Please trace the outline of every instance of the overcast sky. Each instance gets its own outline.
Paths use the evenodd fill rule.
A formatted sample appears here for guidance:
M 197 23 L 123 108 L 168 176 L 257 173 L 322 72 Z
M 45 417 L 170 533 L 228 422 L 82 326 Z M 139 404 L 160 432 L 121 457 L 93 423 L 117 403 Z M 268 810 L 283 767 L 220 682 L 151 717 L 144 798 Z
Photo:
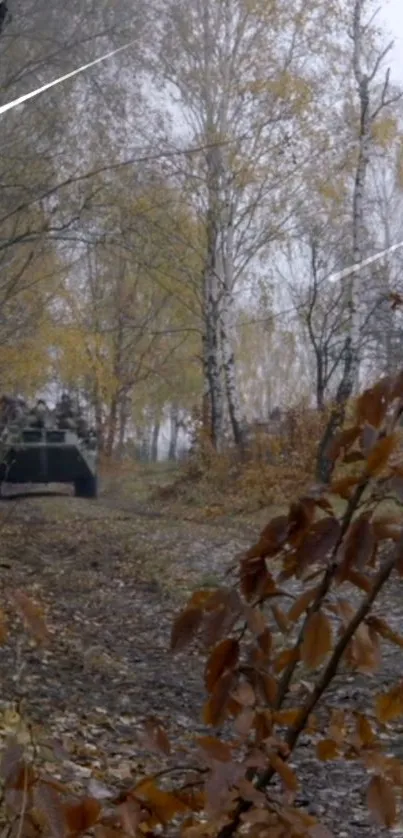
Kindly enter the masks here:
M 385 23 L 388 30 L 395 43 L 392 59 L 390 63 L 393 75 L 396 81 L 403 83 L 403 0 L 383 0 L 380 15 Z

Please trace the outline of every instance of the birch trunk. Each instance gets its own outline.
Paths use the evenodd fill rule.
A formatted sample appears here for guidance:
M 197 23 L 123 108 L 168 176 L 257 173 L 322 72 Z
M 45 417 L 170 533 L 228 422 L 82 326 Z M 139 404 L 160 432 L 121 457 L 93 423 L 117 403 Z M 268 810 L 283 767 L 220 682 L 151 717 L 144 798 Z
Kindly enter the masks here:
M 97 437 L 98 445 L 100 451 L 104 452 L 104 434 L 103 417 L 102 404 L 100 395 L 99 391 L 99 387 L 97 383 L 95 383 L 94 388 L 93 401 L 95 422 L 95 426 Z
M 130 402 L 128 394 L 124 394 L 121 400 L 119 410 L 119 427 L 118 431 L 117 454 L 118 459 L 121 460 L 123 456 L 125 441 L 126 430 L 129 416 L 129 410 Z
M 223 225 L 221 261 L 222 273 L 222 299 L 220 309 L 220 335 L 223 371 L 228 411 L 232 432 L 235 443 L 242 451 L 244 447 L 243 418 L 239 390 L 236 373 L 236 367 L 234 351 L 233 328 L 231 321 L 235 309 L 233 293 L 234 289 L 234 252 L 233 213 L 228 195 L 224 212 L 226 216 L 222 220 Z
M 359 117 L 358 154 L 353 193 L 352 224 L 353 264 L 358 266 L 363 259 L 366 240 L 365 217 L 365 185 L 371 149 L 371 129 L 375 116 L 370 113 L 370 78 L 362 69 L 363 29 L 361 23 L 363 0 L 355 0 L 353 19 L 354 47 L 353 58 L 354 75 L 357 83 L 359 102 Z M 338 429 L 343 425 L 348 401 L 353 394 L 359 377 L 360 357 L 360 291 L 362 279 L 362 272 L 358 270 L 342 281 L 346 282 L 346 300 L 348 332 L 344 347 L 342 372 L 333 409 L 319 448 L 317 466 L 317 477 L 325 483 L 330 481 L 335 464 L 327 456 L 328 447 Z
M 179 427 L 179 410 L 177 405 L 173 404 L 170 410 L 170 433 L 169 446 L 168 457 L 170 461 L 175 461 L 177 456 L 177 450 Z
M 217 156 L 217 150 L 212 148 L 207 155 L 208 181 L 208 207 L 206 215 L 206 259 L 204 277 L 204 339 L 203 352 L 205 385 L 209 395 L 211 415 L 211 437 L 213 445 L 218 452 L 222 449 L 223 439 L 224 407 L 224 395 L 221 369 L 220 346 L 220 312 L 222 292 L 218 269 L 219 225 L 220 220 L 219 207 L 219 170 Z
M 151 440 L 150 452 L 151 462 L 156 463 L 158 460 L 158 446 L 160 431 L 160 421 L 157 417 L 154 422 L 152 427 Z
M 112 457 L 114 448 L 116 433 L 117 429 L 118 411 L 118 399 L 117 395 L 112 397 L 110 407 L 108 421 L 108 426 L 106 442 L 105 447 L 105 452 L 107 457 Z

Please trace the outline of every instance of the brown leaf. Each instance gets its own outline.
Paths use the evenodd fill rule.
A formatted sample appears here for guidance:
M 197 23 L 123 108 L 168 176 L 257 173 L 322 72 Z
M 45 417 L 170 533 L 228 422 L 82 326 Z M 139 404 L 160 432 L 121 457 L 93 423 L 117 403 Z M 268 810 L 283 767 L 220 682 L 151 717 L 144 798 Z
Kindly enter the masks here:
M 229 596 L 222 596 L 216 600 L 216 605 L 214 609 L 209 607 L 205 612 L 202 625 L 201 634 L 201 638 L 206 648 L 216 645 L 221 636 L 227 636 L 233 627 L 241 613 L 242 608 L 235 607 L 235 603 L 231 601 Z
M 380 775 L 376 775 L 371 778 L 367 791 L 367 804 L 377 823 L 381 826 L 389 828 L 396 824 L 397 816 L 397 812 L 396 799 L 394 791 L 390 784 Z
M 314 600 L 317 593 L 319 589 L 318 585 L 303 592 L 295 601 L 291 607 L 288 613 L 287 617 L 290 622 L 296 622 L 299 618 L 309 607 Z
M 353 567 L 362 570 L 372 557 L 375 543 L 372 526 L 366 512 L 350 524 L 343 543 L 343 557 L 339 567 L 337 576 L 338 580 L 344 580 L 348 571 Z
M 266 629 L 266 621 L 261 609 L 258 607 L 254 608 L 246 605 L 244 611 L 247 624 L 250 631 L 254 634 L 258 636 L 264 633 Z
M 309 531 L 297 550 L 296 555 L 299 571 L 301 571 L 319 560 L 323 561 L 336 544 L 340 534 L 340 524 L 333 516 L 325 516 L 313 524 Z
M 376 700 L 376 713 L 378 720 L 382 723 L 387 723 L 403 716 L 403 683 L 399 683 L 386 693 L 379 695 Z
M 343 500 L 349 500 L 353 493 L 353 491 L 359 483 L 361 478 L 358 476 L 351 475 L 340 478 L 333 481 L 330 486 L 330 493 L 340 496 Z
M 97 824 L 94 828 L 94 832 L 95 838 L 121 838 L 121 830 L 108 825 L 101 823 L 103 824 Z
M 234 682 L 234 675 L 233 671 L 226 671 L 216 683 L 213 691 L 210 697 L 204 706 L 203 713 L 203 723 L 215 727 L 220 725 L 225 719 L 227 715 L 231 689 Z
M 246 554 L 246 559 L 272 557 L 281 551 L 287 540 L 288 534 L 288 516 L 279 516 L 272 519 L 269 523 L 263 530 L 260 535 L 258 542 L 249 549 Z
M 386 414 L 391 396 L 391 380 L 388 376 L 379 381 L 372 388 L 365 390 L 357 400 L 356 409 L 357 421 L 361 424 L 365 422 L 378 429 Z
M 203 612 L 200 608 L 190 607 L 184 610 L 175 620 L 172 627 L 170 648 L 174 652 L 182 651 L 194 638 L 202 622 Z
M 267 627 L 264 632 L 258 636 L 257 640 L 259 648 L 265 657 L 269 658 L 272 650 L 272 636 L 270 631 Z
M 356 587 L 368 593 L 372 588 L 373 583 L 369 577 L 362 573 L 360 573 L 352 568 L 348 568 L 350 569 L 343 570 L 343 575 L 341 580 L 339 576 L 337 581 L 347 581 Z
M 299 784 L 298 780 L 292 769 L 290 767 L 283 759 L 274 752 L 270 752 L 268 755 L 272 767 L 281 778 L 287 789 L 294 792 L 298 790 Z
M 346 712 L 342 709 L 333 709 L 332 711 L 330 723 L 329 728 L 329 738 L 335 741 L 338 746 L 342 745 L 346 735 Z
M 336 434 L 330 443 L 326 452 L 326 457 L 333 462 L 335 462 L 342 452 L 348 451 L 354 443 L 358 437 L 360 432 L 360 425 L 355 426 L 342 431 Z
M 339 748 L 337 743 L 333 739 L 327 738 L 329 739 L 324 739 L 318 742 L 316 746 L 316 754 L 318 759 L 322 761 L 335 760 L 339 758 L 340 754 Z
M 315 513 L 315 499 L 307 497 L 295 503 L 291 504 L 288 520 L 289 524 L 288 529 L 288 541 L 292 546 L 297 547 L 302 540 L 306 532 L 314 521 Z
M 275 584 L 267 569 L 265 559 L 263 558 L 246 558 L 241 561 L 240 568 L 240 585 L 241 591 L 246 600 L 248 601 L 262 594 L 263 590 L 266 590 L 268 585 L 272 584 L 274 592 L 276 588 Z
M 256 745 L 260 745 L 260 744 L 268 739 L 272 732 L 273 726 L 272 715 L 269 710 L 265 710 L 261 712 L 256 712 L 254 722 L 255 731 L 256 731 L 255 737 L 255 741 Z
M 381 618 L 374 615 L 371 615 L 367 620 L 367 624 L 376 632 L 383 638 L 400 647 L 403 648 L 403 637 L 397 633 L 388 625 L 386 621 Z
M 133 794 L 136 798 L 145 802 L 162 825 L 166 825 L 178 814 L 184 814 L 188 812 L 189 808 L 179 797 L 172 793 L 161 790 L 157 787 L 152 779 L 147 779 L 139 784 L 134 790 Z
M 279 629 L 283 634 L 287 634 L 289 630 L 289 625 L 286 614 L 280 609 L 280 607 L 276 605 L 272 605 L 271 608 L 276 622 Z
M 171 751 L 169 740 L 167 735 L 160 721 L 157 718 L 151 717 L 145 721 L 144 726 L 143 738 L 149 748 L 157 752 L 166 755 L 170 755 Z
M 308 618 L 301 647 L 301 659 L 306 666 L 313 669 L 320 665 L 332 647 L 332 631 L 330 623 L 326 615 L 319 611 L 311 614 Z
M 398 441 L 398 436 L 396 433 L 392 433 L 379 440 L 369 454 L 367 458 L 367 470 L 369 475 L 374 476 L 380 473 L 387 464 L 391 455 L 397 447 Z
M 192 608 L 206 610 L 217 605 L 217 597 L 220 598 L 221 590 L 217 588 L 216 590 L 206 589 L 200 589 L 194 592 L 187 604 L 187 609 Z
M 380 661 L 379 648 L 379 643 L 376 639 L 376 635 L 372 636 L 367 626 L 363 622 L 358 626 L 347 651 L 347 659 L 350 659 L 351 665 L 359 671 L 369 673 L 373 673 L 378 669 Z
M 350 464 L 354 464 L 358 462 L 364 462 L 365 456 L 363 452 L 354 450 L 346 454 L 343 458 L 343 463 L 348 465 Z
M 275 659 L 273 663 L 273 668 L 275 673 L 279 673 L 287 667 L 291 663 L 297 662 L 299 659 L 299 650 L 295 648 L 283 649 Z
M 363 748 L 371 747 L 375 744 L 376 740 L 375 734 L 369 721 L 367 717 L 363 714 L 358 712 L 355 714 L 356 718 L 356 734 L 360 747 L 365 747 Z
M 211 758 L 220 762 L 230 762 L 232 758 L 231 748 L 225 743 L 215 737 L 209 736 L 204 736 L 202 737 L 196 737 L 196 742 L 201 749 Z
M 43 783 L 39 783 L 33 787 L 33 799 L 35 808 L 43 817 L 46 822 L 52 836 L 56 838 L 62 838 L 66 835 L 67 827 L 65 812 L 59 796 L 55 790 Z
M 43 617 L 42 609 L 29 598 L 24 592 L 18 590 L 14 592 L 14 600 L 24 620 L 26 626 L 36 641 L 41 644 L 45 644 L 49 639 L 49 633 Z
M 355 610 L 351 603 L 347 599 L 339 598 L 332 609 L 341 619 L 343 626 L 346 627 L 354 615 L 355 614 Z M 328 607 L 330 608 L 330 604 Z
M 85 832 L 94 826 L 97 822 L 101 813 L 102 807 L 99 801 L 93 798 L 85 798 L 78 803 L 64 806 L 64 814 L 67 827 L 69 832 L 77 835 Z
M 258 679 L 257 682 L 257 686 L 264 702 L 273 707 L 277 699 L 278 687 L 277 682 L 273 676 L 264 672 L 257 672 Z
M 140 803 L 134 800 L 128 799 L 118 806 L 118 810 L 120 817 L 122 827 L 125 833 L 135 838 L 138 834 L 138 829 L 143 817 L 142 809 Z
M 221 677 L 226 670 L 233 670 L 237 665 L 239 657 L 239 645 L 238 641 L 232 638 L 227 638 L 214 647 L 207 661 L 205 669 L 205 686 L 210 693 L 214 688 L 216 683 Z
M 273 721 L 278 724 L 282 726 L 294 726 L 298 720 L 300 716 L 301 712 L 301 708 L 288 708 L 273 712 Z

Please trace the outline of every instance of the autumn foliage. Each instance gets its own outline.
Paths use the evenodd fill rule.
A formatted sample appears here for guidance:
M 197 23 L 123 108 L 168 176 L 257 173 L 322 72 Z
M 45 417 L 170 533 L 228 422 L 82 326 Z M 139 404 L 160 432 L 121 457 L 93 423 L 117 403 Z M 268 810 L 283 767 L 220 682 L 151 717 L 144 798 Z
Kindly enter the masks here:
M 299 804 L 296 797 L 301 781 L 291 759 L 302 735 L 307 735 L 317 760 L 358 760 L 369 772 L 366 793 L 369 810 L 380 826 L 391 827 L 398 822 L 403 796 L 403 764 L 385 748 L 383 735 L 389 724 L 403 715 L 403 683 L 396 683 L 387 691 L 373 689 L 373 705 L 361 710 L 331 706 L 327 701 L 328 689 L 335 677 L 349 671 L 375 676 L 380 664 L 383 641 L 403 647 L 403 639 L 377 612 L 377 598 L 389 581 L 403 576 L 403 532 L 401 516 L 383 513 L 379 501 L 399 486 L 403 473 L 399 426 L 403 410 L 403 376 L 382 380 L 358 399 L 353 426 L 342 430 L 332 444 L 330 453 L 337 466 L 330 486 L 312 486 L 285 514 L 272 519 L 246 553 L 239 557 L 224 587 L 195 591 L 172 625 L 171 652 L 178 655 L 192 646 L 205 656 L 204 679 L 206 698 L 202 712 L 206 734 L 195 736 L 186 755 L 177 754 L 159 720 L 151 717 L 144 725 L 143 739 L 149 749 L 171 759 L 174 768 L 134 783 L 106 800 L 72 798 L 69 788 L 46 774 L 17 741 L 10 741 L 0 769 L 11 836 L 80 835 L 93 829 L 99 838 L 180 834 L 184 838 L 227 838 L 240 832 L 258 838 L 325 838 L 331 833 Z M 47 642 L 46 628 L 37 608 L 20 592 L 13 598 L 29 629 L 41 644 Z M 354 465 L 354 472 L 345 478 L 345 464 Z

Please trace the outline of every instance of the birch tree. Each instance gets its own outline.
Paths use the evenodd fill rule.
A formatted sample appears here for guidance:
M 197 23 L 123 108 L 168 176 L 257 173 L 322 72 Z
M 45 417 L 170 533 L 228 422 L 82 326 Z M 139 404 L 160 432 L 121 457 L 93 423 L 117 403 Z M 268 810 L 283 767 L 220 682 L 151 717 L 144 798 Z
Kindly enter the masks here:
M 117 125 L 110 112 L 111 104 L 123 101 L 115 94 L 113 65 L 101 74 L 102 88 L 93 85 L 95 73 L 87 73 L 84 79 L 66 81 L 63 86 L 47 91 L 22 107 L 11 110 L 0 118 L 0 323 L 0 342 L 4 336 L 3 323 L 7 321 L 8 334 L 23 329 L 22 310 L 31 320 L 35 313 L 40 323 L 39 301 L 44 301 L 47 296 L 40 288 L 42 281 L 48 287 L 49 264 L 64 261 L 65 270 L 73 260 L 71 242 L 80 235 L 80 224 L 90 196 L 96 187 L 90 170 L 101 163 L 97 136 L 100 124 L 108 124 L 108 143 L 104 130 L 103 160 L 110 163 L 112 130 Z M 14 4 L 12 19 L 3 30 L 0 42 L 0 100 L 7 102 L 73 69 L 111 46 L 119 45 L 128 31 L 130 7 L 126 0 L 120 2 L 120 16 L 105 2 L 73 0 L 67 4 L 59 0 L 49 3 L 44 0 L 28 0 Z M 130 24 L 137 29 L 139 51 L 133 46 L 131 56 L 136 58 L 145 42 L 143 38 L 145 25 L 140 27 L 141 7 L 140 2 Z M 26 306 L 27 292 L 34 293 L 34 282 L 38 306 Z M 97 122 L 92 118 L 97 110 Z M 105 118 L 105 107 L 110 121 Z
M 371 375 L 394 374 L 397 370 L 402 354 L 402 317 L 399 308 L 393 309 L 390 295 L 403 293 L 402 271 L 403 263 L 403 254 L 400 249 L 385 256 L 383 260 L 375 265 L 371 273 L 372 317 L 370 310 L 365 332 L 363 364 Z M 368 193 L 368 203 L 371 208 L 369 223 L 371 237 L 378 251 L 384 250 L 403 240 L 403 196 L 399 179 L 399 165 L 402 143 L 402 139 L 399 130 L 400 114 L 398 111 L 394 120 L 390 120 L 385 126 L 385 132 L 380 136 L 381 144 L 372 164 Z
M 192 337 L 192 330 L 182 330 L 181 323 L 184 309 L 188 317 L 186 298 L 178 298 L 176 291 L 181 284 L 181 266 L 185 263 L 190 272 L 194 250 L 176 238 L 176 231 L 180 228 L 191 243 L 191 225 L 179 202 L 179 196 L 155 176 L 148 180 L 142 172 L 126 192 L 107 179 L 87 220 L 86 231 L 90 242 L 73 276 L 69 276 L 60 295 L 58 331 L 55 336 L 55 349 L 59 348 L 55 371 L 60 379 L 70 385 L 75 381 L 92 408 L 103 450 L 110 457 L 117 448 L 122 450 L 126 430 L 134 416 L 139 401 L 155 426 L 169 397 L 167 383 L 170 379 L 174 358 L 179 351 L 184 364 L 183 346 Z M 197 260 L 193 264 L 193 270 L 200 275 L 200 266 Z M 161 399 L 153 398 L 155 389 L 160 392 Z
M 356 88 L 357 111 L 355 120 L 357 149 L 351 208 L 352 264 L 358 266 L 364 258 L 368 244 L 366 209 L 366 191 L 369 167 L 375 146 L 376 125 L 401 98 L 401 92 L 393 89 L 390 80 L 390 69 L 386 70 L 380 82 L 380 76 L 386 58 L 392 46 L 380 47 L 370 21 L 363 19 L 365 14 L 371 14 L 370 3 L 365 0 L 355 0 L 352 12 L 351 34 L 353 74 Z M 333 466 L 327 454 L 328 447 L 337 429 L 344 421 L 346 405 L 357 385 L 360 366 L 360 304 L 363 273 L 358 269 L 344 280 L 346 309 L 348 319 L 347 332 L 343 352 L 343 366 L 332 413 L 319 448 L 317 470 L 319 478 L 326 483 L 330 478 Z
M 330 37 L 329 23 L 337 4 L 304 3 L 290 4 L 284 1 L 274 5 L 243 0 L 226 0 L 218 4 L 212 0 L 167 3 L 162 25 L 163 35 L 156 73 L 163 77 L 192 139 L 206 149 L 198 155 L 193 155 L 182 178 L 192 184 L 193 198 L 205 225 L 204 314 L 204 374 L 211 410 L 213 442 L 218 448 L 222 444 L 225 413 L 229 413 L 233 436 L 238 443 L 242 437 L 242 410 L 236 376 L 233 333 L 235 297 L 242 284 L 248 283 L 260 257 L 267 253 L 270 243 L 280 235 L 290 208 L 291 180 L 305 162 L 304 132 L 312 130 L 316 90 L 323 80 L 321 68 Z M 317 60 L 306 61 L 308 53 Z

